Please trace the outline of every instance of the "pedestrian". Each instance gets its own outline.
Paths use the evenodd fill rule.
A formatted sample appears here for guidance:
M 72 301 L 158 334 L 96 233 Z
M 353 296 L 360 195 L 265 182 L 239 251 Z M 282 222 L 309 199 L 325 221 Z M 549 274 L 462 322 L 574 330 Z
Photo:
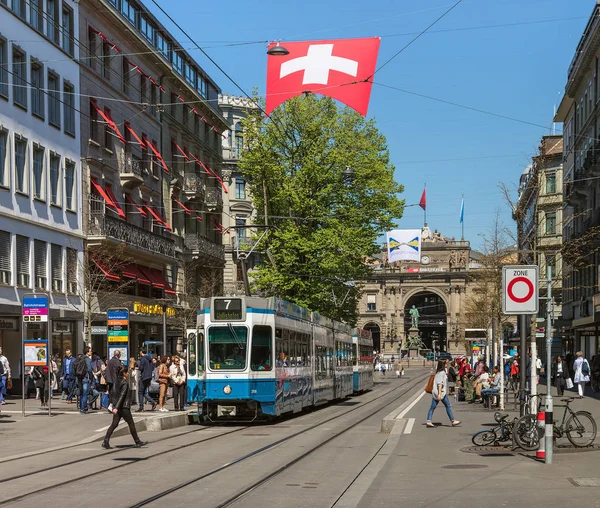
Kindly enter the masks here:
M 449 395 L 454 395 L 456 391 L 455 386 L 456 388 L 456 383 L 458 375 L 456 368 L 456 362 L 451 360 L 448 370 L 448 383 Z
M 137 405 L 137 394 L 139 389 L 138 385 L 139 377 L 139 370 L 136 365 L 136 361 L 134 357 L 130 357 L 129 361 L 128 370 L 128 377 L 129 387 L 130 393 L 131 405 Z
M 47 406 L 49 383 L 49 370 L 48 366 L 36 366 L 31 370 L 31 375 L 34 380 L 34 384 L 37 390 L 39 390 L 39 399 L 41 402 L 41 408 L 46 408 Z
M 511 378 L 512 390 L 515 391 L 519 385 L 519 356 L 515 355 L 511 364 L 511 368 L 510 373 Z
M 113 415 L 113 421 L 107 431 L 101 448 L 110 449 L 111 447 L 109 442 L 113 432 L 116 429 L 122 417 L 127 423 L 131 434 L 134 440 L 136 449 L 147 444 L 147 442 L 141 441 L 137 433 L 131 412 L 131 399 L 129 395 L 128 368 L 126 365 L 121 365 L 119 370 L 115 379 L 114 402 L 112 411 Z
M 7 389 L 10 389 L 12 386 L 12 382 L 10 366 L 8 359 L 3 354 L 2 348 L 0 348 L 0 365 L 1 363 L 0 372 L 0 405 L 6 404 L 5 399 L 7 393 Z
M 59 372 L 57 364 L 54 358 L 50 356 L 49 361 L 50 367 L 49 372 L 50 382 L 49 380 L 50 393 L 49 395 L 51 399 L 55 390 L 58 391 L 58 372 Z
M 139 361 L 140 379 L 138 391 L 138 397 L 139 407 L 137 412 L 141 412 L 144 411 L 144 406 L 146 400 L 152 405 L 152 412 L 156 407 L 156 402 L 150 397 L 148 392 L 152 378 L 152 372 L 153 370 L 151 361 L 145 350 L 140 351 Z
M 113 386 L 116 381 L 119 381 L 117 377 L 120 368 L 122 364 L 120 357 L 121 353 L 119 349 L 116 349 L 112 357 L 109 361 L 107 367 L 105 371 L 105 379 L 107 383 L 109 398 L 108 412 L 112 412 L 112 402 Z
M 579 398 L 582 399 L 584 398 L 584 394 L 585 386 L 586 382 L 589 382 L 590 368 L 588 361 L 584 358 L 582 350 L 576 353 L 577 358 L 575 359 L 573 367 L 575 372 L 574 382 L 578 387 Z
M 72 399 L 75 382 L 75 375 L 73 370 L 73 366 L 75 359 L 72 355 L 71 350 L 67 349 L 65 352 L 65 356 L 63 359 L 61 367 L 62 395 L 62 399 L 67 401 L 67 403 L 72 403 Z
M 173 387 L 173 395 L 175 411 L 183 411 L 186 401 L 186 372 L 181 360 L 178 356 L 173 356 L 173 363 L 169 369 Z
M 563 360 L 562 355 L 558 355 L 556 361 L 553 366 L 552 371 L 553 379 L 559 398 L 563 395 L 567 382 L 568 378 L 570 382 L 571 374 L 567 362 Z
M 84 355 L 76 360 L 74 366 L 75 374 L 77 378 L 80 400 L 80 405 L 79 410 L 81 414 L 87 414 L 88 410 L 88 395 L 89 393 L 93 375 L 92 370 L 92 351 L 91 347 L 87 347 Z
M 475 372 L 474 374 L 476 378 L 479 378 L 484 371 L 485 363 L 483 359 L 481 358 L 479 358 L 477 363 L 475 367 Z
M 448 389 L 447 385 L 448 381 L 446 369 L 448 362 L 447 360 L 439 360 L 438 362 L 432 390 L 432 402 L 428 414 L 426 424 L 427 427 L 436 427 L 432 422 L 432 417 L 435 409 L 440 401 L 444 404 L 448 416 L 453 427 L 460 425 L 460 421 L 455 419 L 453 414 L 452 409 L 448 395 Z
M 159 393 L 159 412 L 167 412 L 168 410 L 164 406 L 166 399 L 168 385 L 170 377 L 169 369 L 167 365 L 168 361 L 168 357 L 164 356 L 161 361 L 161 363 L 158 368 L 158 381 L 160 386 Z

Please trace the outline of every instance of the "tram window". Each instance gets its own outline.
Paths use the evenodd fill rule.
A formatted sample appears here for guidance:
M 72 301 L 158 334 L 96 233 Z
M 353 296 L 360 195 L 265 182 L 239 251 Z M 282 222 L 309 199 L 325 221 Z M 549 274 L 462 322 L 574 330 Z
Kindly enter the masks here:
M 268 326 L 263 326 L 257 325 L 253 327 L 252 335 L 251 358 L 251 369 L 254 371 L 268 371 L 272 370 L 272 328 Z
M 191 332 L 188 338 L 188 354 L 187 363 L 188 375 L 195 376 L 197 371 L 196 344 L 196 334 Z
M 358 364 L 357 359 L 357 346 L 356 344 L 352 344 L 352 362 L 353 366 L 356 366 Z
M 302 365 L 305 366 L 309 366 L 310 364 L 308 352 L 308 336 L 304 334 L 302 336 L 301 351 Z
M 247 339 L 248 331 L 246 327 L 240 326 L 226 327 L 228 326 L 213 326 L 209 328 L 208 334 L 209 354 L 210 368 L 216 370 L 242 370 L 246 367 L 247 344 Z
M 298 334 L 294 331 L 289 331 L 289 344 L 287 353 L 288 361 L 288 366 L 296 366 L 297 362 L 296 353 L 297 338 Z

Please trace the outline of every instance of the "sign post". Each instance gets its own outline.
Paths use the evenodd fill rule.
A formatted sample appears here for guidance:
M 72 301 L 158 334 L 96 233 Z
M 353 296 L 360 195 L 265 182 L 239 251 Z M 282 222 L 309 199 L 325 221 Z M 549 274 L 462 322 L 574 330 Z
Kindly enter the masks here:
M 121 361 L 126 364 L 128 360 L 129 342 L 129 310 L 125 308 L 115 308 L 107 310 L 107 336 L 108 358 L 112 358 L 118 349 L 121 353 Z

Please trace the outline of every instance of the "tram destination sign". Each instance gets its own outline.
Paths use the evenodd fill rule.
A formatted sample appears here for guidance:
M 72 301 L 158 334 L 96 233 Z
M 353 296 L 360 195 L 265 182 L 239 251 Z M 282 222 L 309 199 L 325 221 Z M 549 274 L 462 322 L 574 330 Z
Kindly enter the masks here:
M 109 309 L 107 312 L 107 343 L 114 343 L 127 344 L 129 340 L 129 311 L 126 309 Z
M 238 298 L 216 298 L 213 302 L 213 314 L 212 319 L 215 321 L 227 321 L 232 320 L 241 321 L 244 317 L 242 299 Z

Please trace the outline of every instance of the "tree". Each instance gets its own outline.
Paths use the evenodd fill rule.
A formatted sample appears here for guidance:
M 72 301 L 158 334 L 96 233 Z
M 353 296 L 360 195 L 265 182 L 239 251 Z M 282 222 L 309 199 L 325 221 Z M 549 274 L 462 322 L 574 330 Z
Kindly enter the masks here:
M 265 119 L 255 110 L 243 121 L 246 147 L 239 163 L 239 171 L 246 178 L 258 212 L 257 222 L 270 226 L 261 249 L 268 249 L 268 260 L 259 266 L 253 276 L 253 284 L 265 295 L 278 296 L 333 318 L 355 323 L 357 316 L 357 305 L 362 290 L 352 281 L 363 280 L 370 269 L 365 262 L 366 257 L 378 252 L 377 238 L 393 227 L 393 220 L 402 216 L 404 202 L 397 196 L 404 188 L 394 181 L 394 167 L 391 163 L 385 138 L 377 129 L 373 120 L 368 121 L 349 108 L 337 106 L 333 99 L 306 94 L 286 102 Z

